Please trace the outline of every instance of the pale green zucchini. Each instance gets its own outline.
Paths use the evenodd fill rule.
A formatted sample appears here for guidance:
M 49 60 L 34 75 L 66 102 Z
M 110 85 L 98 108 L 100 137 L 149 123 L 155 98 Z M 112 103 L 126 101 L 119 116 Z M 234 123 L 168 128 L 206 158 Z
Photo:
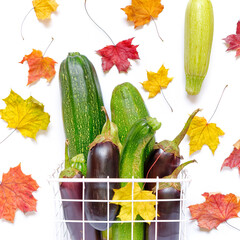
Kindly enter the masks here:
M 206 75 L 208 70 L 213 38 L 214 18 L 212 5 L 210 0 L 190 0 L 187 6 L 185 16 L 185 31 L 184 54 L 184 61 L 186 80 L 186 90 L 188 94 L 193 95 L 197 95 L 200 91 L 203 81 Z

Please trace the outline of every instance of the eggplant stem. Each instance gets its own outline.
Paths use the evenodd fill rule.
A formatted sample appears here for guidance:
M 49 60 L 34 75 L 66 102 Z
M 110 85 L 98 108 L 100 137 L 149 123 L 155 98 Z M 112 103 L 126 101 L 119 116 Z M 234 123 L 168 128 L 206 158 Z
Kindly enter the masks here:
M 105 113 L 106 121 L 106 122 L 102 130 L 102 135 L 104 132 L 111 131 L 111 123 L 107 112 L 105 107 L 103 106 L 102 105 L 101 110 Z
M 188 161 L 184 163 L 183 163 L 174 170 L 171 175 L 168 175 L 172 177 L 170 178 L 177 178 L 179 174 L 182 170 L 184 168 L 189 164 L 194 163 L 194 162 L 197 163 L 197 161 L 195 160 L 192 160 Z
M 198 108 L 198 109 L 193 112 L 190 116 L 185 124 L 185 125 L 181 132 L 177 135 L 173 141 L 176 145 L 177 146 L 179 145 L 185 136 L 190 126 L 191 122 L 194 117 L 201 109 Z
M 106 121 L 109 120 L 109 117 L 105 107 L 103 106 L 102 105 L 101 110 L 105 113 L 106 119 Z

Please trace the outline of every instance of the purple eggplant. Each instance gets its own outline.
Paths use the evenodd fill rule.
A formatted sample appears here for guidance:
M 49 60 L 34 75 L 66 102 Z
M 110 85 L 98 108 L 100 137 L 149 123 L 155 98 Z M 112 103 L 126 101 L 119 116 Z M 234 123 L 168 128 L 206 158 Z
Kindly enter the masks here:
M 61 173 L 59 178 L 81 178 L 82 176 L 80 169 L 84 174 L 84 164 L 85 164 L 83 155 L 80 155 L 73 159 L 73 161 L 69 161 L 67 148 L 67 144 L 66 142 L 65 159 L 65 169 Z M 83 186 L 82 182 L 60 182 L 60 193 L 62 199 L 77 199 L 81 200 L 83 192 Z M 62 201 L 63 212 L 65 220 L 79 220 L 79 221 L 83 219 L 83 211 L 82 213 L 83 207 L 81 201 L 77 202 L 66 201 Z M 72 240 L 83 240 L 83 224 L 80 222 L 66 222 L 69 233 Z M 93 228 L 89 223 L 85 223 L 84 226 L 85 240 L 102 240 L 101 232 Z
M 186 123 L 184 127 L 180 133 L 173 141 L 165 140 L 155 144 L 152 152 L 151 153 L 145 166 L 145 178 L 156 178 L 157 176 L 160 178 L 171 175 L 176 168 L 180 165 L 181 156 L 180 155 L 179 145 L 186 134 L 189 128 L 191 122 L 194 117 L 201 109 L 197 109 L 191 114 Z M 157 225 L 158 230 L 157 233 L 158 237 L 157 240 L 179 240 L 179 222 L 158 222 Z M 170 201 L 168 202 L 161 202 L 158 206 L 158 211 L 162 213 L 158 219 L 163 220 L 175 220 L 179 219 L 180 201 Z M 180 199 L 180 193 L 174 189 L 164 189 L 158 193 L 158 199 Z M 155 238 L 155 224 L 153 223 L 148 226 L 146 239 L 150 240 Z M 156 183 L 146 183 L 145 189 L 151 190 L 155 187 Z
M 101 134 L 97 136 L 93 143 L 90 145 L 90 149 L 88 154 L 87 165 L 87 178 L 119 178 L 119 164 L 121 145 L 118 136 L 118 130 L 116 125 L 110 121 L 107 114 L 105 109 L 104 109 L 107 119 Z M 112 224 L 107 225 L 107 223 L 101 223 L 101 221 L 106 221 L 108 220 L 113 221 L 117 215 L 119 206 L 114 204 L 109 204 L 106 202 L 95 202 L 94 200 L 111 200 L 114 194 L 113 189 L 119 188 L 119 183 L 109 183 L 109 193 L 107 182 L 98 182 L 91 183 L 86 181 L 85 199 L 94 201 L 85 201 L 85 213 L 88 221 L 94 221 L 90 222 L 91 226 L 98 230 L 102 231 L 106 230 L 109 225 L 109 228 Z M 98 220 L 99 222 L 93 222 Z
M 145 176 L 149 178 L 155 178 L 157 177 L 162 178 L 171 174 L 180 164 L 180 156 L 176 156 L 175 154 L 170 152 L 166 152 L 161 148 L 157 149 L 154 149 L 150 154 L 149 159 L 145 168 Z M 156 184 L 154 183 L 146 183 L 145 188 L 149 190 L 153 189 L 154 188 Z
M 158 190 L 158 199 L 180 199 L 175 201 L 158 201 L 158 213 L 160 216 L 156 220 L 163 220 L 163 222 L 158 222 L 157 224 L 153 223 L 149 226 L 146 232 L 146 240 L 156 240 L 155 233 L 156 235 L 155 228 L 157 225 L 157 240 L 179 240 L 179 222 L 176 221 L 180 219 L 180 206 L 181 184 L 178 182 L 165 182 L 159 183 Z M 182 164 L 175 169 L 171 175 L 164 177 L 166 179 L 172 179 L 176 178 L 182 169 L 186 166 L 191 163 L 196 162 L 195 160 L 192 160 Z M 177 220 L 172 222 L 164 222 L 164 220 Z M 156 187 L 154 187 L 152 191 L 156 192 Z

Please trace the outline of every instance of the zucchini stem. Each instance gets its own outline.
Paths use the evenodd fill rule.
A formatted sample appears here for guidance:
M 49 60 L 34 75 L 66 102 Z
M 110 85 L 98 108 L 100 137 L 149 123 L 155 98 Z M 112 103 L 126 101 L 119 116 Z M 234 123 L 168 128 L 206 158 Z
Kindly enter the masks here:
M 155 118 L 150 117 L 146 117 L 147 122 L 152 129 L 154 131 L 158 130 L 161 126 L 161 122 L 157 122 L 159 121 Z
M 204 76 L 197 76 L 187 75 L 186 73 L 186 87 L 185 85 L 186 90 L 189 95 L 196 95 L 200 92 L 204 78 L 206 77 Z

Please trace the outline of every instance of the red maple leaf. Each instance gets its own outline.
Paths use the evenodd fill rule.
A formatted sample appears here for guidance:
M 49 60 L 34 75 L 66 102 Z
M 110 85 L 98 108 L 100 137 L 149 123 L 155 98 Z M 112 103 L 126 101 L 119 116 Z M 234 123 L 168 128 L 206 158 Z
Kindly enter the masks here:
M 139 57 L 138 53 L 136 49 L 138 45 L 131 45 L 133 38 L 126 40 L 124 40 L 115 45 L 111 45 L 107 46 L 102 49 L 97 51 L 98 54 L 102 56 L 102 67 L 104 72 L 109 71 L 115 64 L 119 72 L 124 71 L 122 72 L 127 72 L 128 68 L 130 67 L 130 63 L 127 59 L 139 59 Z
M 33 49 L 32 53 L 28 55 L 25 55 L 21 62 L 19 63 L 23 63 L 26 61 L 28 62 L 29 68 L 28 82 L 27 85 L 28 85 L 40 79 L 41 78 L 45 78 L 49 82 L 52 80 L 55 75 L 56 72 L 54 67 L 55 67 L 56 62 L 51 58 L 47 57 L 43 57 L 42 52 L 39 50 L 37 50 Z
M 229 156 L 229 157 L 225 159 L 222 165 L 221 169 L 222 171 L 223 167 L 230 167 L 231 169 L 237 167 L 239 171 L 239 175 L 240 173 L 240 144 L 239 146 L 240 141 L 240 139 L 238 142 L 234 144 L 234 148 L 232 152 Z
M 228 47 L 227 51 L 234 50 L 236 50 L 236 57 L 239 56 L 240 56 L 240 21 L 238 21 L 237 25 L 236 34 L 232 34 L 223 39 L 224 41 L 225 39 L 225 41 L 228 46 Z
M 36 181 L 32 179 L 31 175 L 27 175 L 23 174 L 21 168 L 20 164 L 14 168 L 10 168 L 9 173 L 3 174 L 2 178 L 2 182 L 0 182 L 0 219 L 3 218 L 13 223 L 14 219 L 16 210 L 19 209 L 24 212 L 36 211 L 36 204 L 37 200 L 33 197 L 32 192 L 37 190 L 39 186 Z
M 196 219 L 198 222 L 199 227 L 209 230 L 213 229 L 218 227 L 218 225 L 228 220 L 229 219 L 238 217 L 238 213 L 240 212 L 240 201 L 235 195 L 230 193 L 231 194 L 224 195 L 220 193 L 215 194 L 205 193 L 201 196 L 205 196 L 205 202 L 203 203 L 189 206 L 190 211 L 192 216 L 192 220 Z

